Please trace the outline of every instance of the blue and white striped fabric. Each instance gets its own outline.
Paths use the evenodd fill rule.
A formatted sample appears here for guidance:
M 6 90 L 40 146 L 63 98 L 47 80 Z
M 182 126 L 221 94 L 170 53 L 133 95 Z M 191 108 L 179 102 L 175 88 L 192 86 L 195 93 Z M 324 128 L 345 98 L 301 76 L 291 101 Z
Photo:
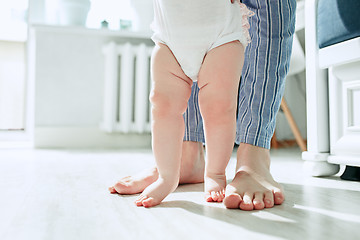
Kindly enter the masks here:
M 285 86 L 285 80 L 289 65 L 292 47 L 292 38 L 295 28 L 295 20 L 296 0 L 242 0 L 255 15 L 249 18 L 251 42 L 247 47 L 245 51 L 245 60 L 239 90 L 239 101 L 237 121 L 236 143 L 246 143 L 269 149 L 271 140 L 275 127 L 276 115 L 279 109 Z M 203 130 L 203 125 L 198 104 L 198 85 L 194 83 L 192 89 L 192 93 L 188 103 L 188 108 L 184 115 L 186 129 L 185 130 L 184 141 L 190 141 L 205 142 Z

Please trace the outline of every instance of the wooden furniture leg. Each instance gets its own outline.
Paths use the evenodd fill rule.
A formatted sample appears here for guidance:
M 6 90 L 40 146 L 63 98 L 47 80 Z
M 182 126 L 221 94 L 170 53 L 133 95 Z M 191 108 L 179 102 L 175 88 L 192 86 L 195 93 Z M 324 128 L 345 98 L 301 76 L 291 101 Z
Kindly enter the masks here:
M 271 148 L 278 149 L 279 147 L 279 142 L 277 140 L 276 133 L 275 130 L 271 140 Z
M 288 106 L 286 102 L 284 97 L 283 96 L 280 106 L 286 117 L 292 131 L 295 137 L 295 139 L 297 143 L 302 151 L 306 151 L 307 150 L 305 141 L 304 140 L 302 137 L 300 132 Z

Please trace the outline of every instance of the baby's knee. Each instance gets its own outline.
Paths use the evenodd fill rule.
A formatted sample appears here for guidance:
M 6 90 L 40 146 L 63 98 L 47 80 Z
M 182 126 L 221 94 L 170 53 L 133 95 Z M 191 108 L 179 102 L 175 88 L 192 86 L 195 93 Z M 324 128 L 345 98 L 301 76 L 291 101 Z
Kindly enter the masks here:
M 236 98 L 234 98 L 228 95 L 225 95 L 221 96 L 214 96 L 206 98 L 201 98 L 199 95 L 199 103 L 201 112 L 204 118 L 213 118 L 215 119 L 220 118 L 223 116 L 229 116 L 229 114 L 233 115 L 233 113 L 235 117 L 237 103 L 236 105 Z
M 160 91 L 153 89 L 151 92 L 149 99 L 152 105 L 152 114 L 158 116 L 165 116 L 182 114 L 186 111 L 187 105 L 187 101 L 185 97 L 183 98 L 179 96 L 175 96 L 166 92 Z
M 155 108 L 158 112 L 160 110 L 166 112 L 170 110 L 171 108 L 171 103 L 170 98 L 168 95 L 168 94 L 162 92 L 155 89 L 153 89 L 150 94 L 149 98 L 153 111 Z

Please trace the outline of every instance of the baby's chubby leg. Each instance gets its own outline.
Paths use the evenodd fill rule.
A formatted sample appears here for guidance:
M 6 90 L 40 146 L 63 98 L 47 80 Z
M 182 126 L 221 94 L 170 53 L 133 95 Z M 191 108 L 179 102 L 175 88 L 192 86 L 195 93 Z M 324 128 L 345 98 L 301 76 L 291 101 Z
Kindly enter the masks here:
M 185 125 L 182 115 L 185 111 L 187 107 L 187 102 L 191 93 L 192 80 L 187 77 L 182 70 L 171 51 L 165 44 L 159 44 L 154 50 L 151 63 L 153 86 L 150 97 L 152 105 L 152 147 L 159 175 L 158 179 L 146 188 L 135 202 L 137 206 L 151 207 L 159 204 L 167 195 L 175 190 L 179 182 L 181 152 Z
M 213 201 L 220 202 L 224 199 L 226 182 L 225 170 L 232 153 L 235 138 L 236 124 L 236 109 L 238 88 L 244 57 L 244 46 L 238 41 L 234 41 L 220 46 L 211 50 L 205 57 L 198 77 L 199 95 L 199 106 L 204 122 L 207 158 L 205 172 L 205 197 L 207 201 Z

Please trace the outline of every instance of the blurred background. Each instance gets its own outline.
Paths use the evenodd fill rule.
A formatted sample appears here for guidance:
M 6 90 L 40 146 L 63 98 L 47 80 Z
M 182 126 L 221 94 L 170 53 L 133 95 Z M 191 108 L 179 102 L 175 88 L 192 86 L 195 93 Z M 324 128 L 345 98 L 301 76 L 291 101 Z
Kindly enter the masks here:
M 150 49 L 153 45 L 149 25 L 152 18 L 152 1 L 142 0 L 106 0 L 17 0 L 8 1 L 0 0 L 0 144 L 23 144 L 38 147 L 85 147 L 116 148 L 143 147 L 150 146 L 149 117 L 148 102 L 142 111 L 136 108 L 137 99 L 136 94 L 140 80 L 136 80 L 136 64 L 141 61 L 137 54 L 129 59 L 134 62 L 128 66 L 128 73 L 124 73 L 126 66 L 122 66 L 127 56 L 118 53 L 116 62 L 109 63 L 112 57 L 105 50 L 108 44 L 112 42 L 118 47 L 130 42 L 132 47 L 142 44 Z M 302 1 L 298 1 L 298 18 L 292 65 L 286 84 L 285 97 L 302 137 L 306 139 L 305 69 L 303 9 Z M 277 117 L 276 140 L 295 143 L 293 133 L 284 114 L 280 111 Z M 110 85 L 109 68 L 115 64 L 117 69 L 114 73 L 117 77 L 117 81 L 122 77 L 135 79 L 129 89 L 131 96 L 120 96 L 122 85 L 118 82 L 114 85 Z M 137 122 L 138 115 L 143 115 L 144 123 Z M 138 91 L 147 92 L 150 88 L 148 81 L 147 87 Z M 143 71 L 147 71 L 148 58 L 144 64 Z M 115 96 L 110 96 L 113 88 L 116 88 Z M 126 104 L 131 108 L 125 113 Z M 127 118 L 122 119 L 125 115 L 132 115 Z

